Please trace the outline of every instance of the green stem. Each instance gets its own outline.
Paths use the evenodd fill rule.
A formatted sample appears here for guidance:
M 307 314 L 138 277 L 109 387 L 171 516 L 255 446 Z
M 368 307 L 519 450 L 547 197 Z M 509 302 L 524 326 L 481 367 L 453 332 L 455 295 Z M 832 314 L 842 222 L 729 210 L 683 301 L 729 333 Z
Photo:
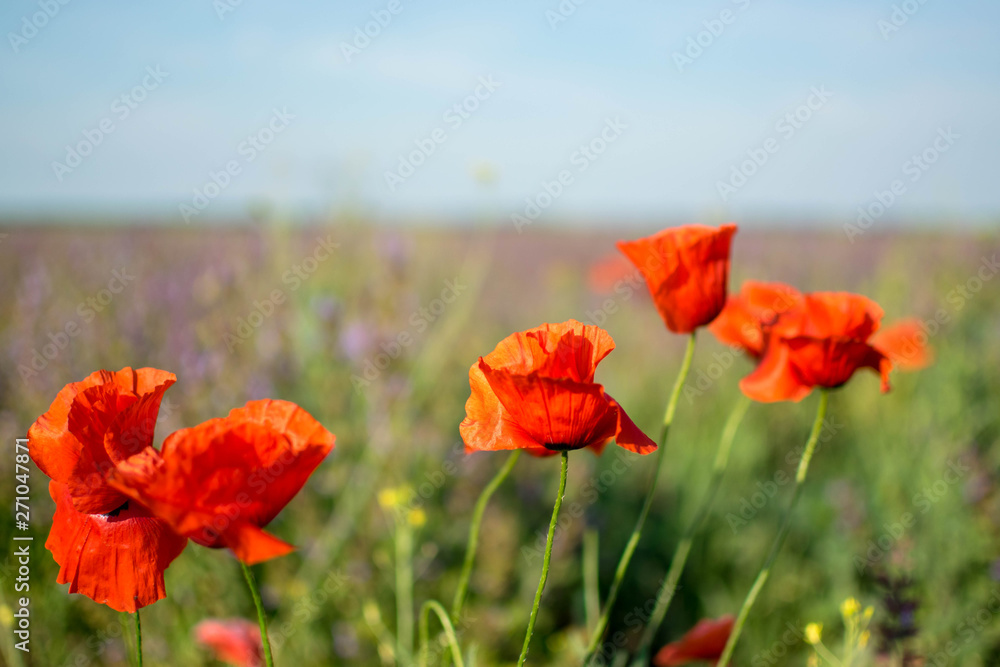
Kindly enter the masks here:
M 463 661 L 456 634 L 453 626 L 444 607 L 435 600 L 428 600 L 422 605 L 420 619 L 421 667 L 426 667 L 429 663 L 429 615 L 432 610 L 438 617 L 449 643 L 452 658 L 455 662 L 456 667 L 464 667 Z
M 525 663 L 539 608 L 549 569 L 554 535 L 566 485 L 568 470 L 568 452 L 564 450 L 561 454 L 561 469 L 558 493 L 554 506 L 549 526 L 542 567 L 542 571 L 531 611 L 524 641 L 517 667 L 521 667 Z
M 142 652 L 142 646 L 141 623 L 138 607 L 134 614 L 135 621 L 136 641 L 136 655 L 138 667 L 142 667 L 143 663 Z
M 718 663 L 718 667 L 727 667 L 731 658 L 745 623 L 758 595 L 768 579 L 772 567 L 780 551 L 789 530 L 792 516 L 803 486 L 813 454 L 821 432 L 828 404 L 828 390 L 822 389 L 815 419 L 796 473 L 795 484 L 791 499 L 783 517 L 782 522 L 764 564 L 745 599 L 723 653 Z
M 708 489 L 694 518 L 683 534 L 672 558 L 670 568 L 659 592 L 655 608 L 641 638 L 637 652 L 641 657 L 648 650 L 676 592 L 678 582 L 686 564 L 694 538 L 700 530 L 710 513 L 721 486 L 722 481 L 728 465 L 732 444 L 739 426 L 752 401 L 741 393 L 740 397 L 729 416 L 722 432 Z
M 666 457 L 664 453 L 666 442 L 680 396 L 693 359 L 696 337 L 693 331 L 689 337 L 682 364 L 674 384 L 665 413 L 658 445 L 658 459 L 638 519 L 617 567 L 611 587 L 600 618 L 591 638 L 583 664 L 587 666 L 594 657 L 607 628 L 611 611 L 615 602 L 626 571 L 641 536 L 641 532 L 653 501 L 659 476 L 665 465 Z
M 599 571 L 599 535 L 597 530 L 593 528 L 588 528 L 583 535 L 583 572 L 584 594 L 586 627 L 590 632 L 596 625 L 597 619 L 600 613 Z
M 273 660 L 270 643 L 268 636 L 266 618 L 260 593 L 253 574 L 249 566 L 241 561 L 242 569 L 253 599 L 257 612 L 262 641 L 264 652 L 266 667 L 273 667 Z
M 395 541 L 396 551 L 395 555 L 397 623 L 396 631 L 397 643 L 397 654 L 405 664 L 410 664 L 413 648 L 414 623 L 413 614 L 413 576 L 412 553 L 412 532 L 406 518 L 397 516 L 395 521 L 396 527 Z
M 491 496 L 511 472 L 520 454 L 520 450 L 514 450 L 505 463 L 483 490 L 480 495 L 475 506 L 472 518 L 464 562 L 462 568 L 458 585 L 452 605 L 450 617 L 453 624 L 458 623 L 467 593 L 478 545 L 479 532 L 486 507 Z
M 821 642 L 820 642 L 813 646 L 814 649 L 819 656 L 832 667 L 843 667 L 841 661 Z

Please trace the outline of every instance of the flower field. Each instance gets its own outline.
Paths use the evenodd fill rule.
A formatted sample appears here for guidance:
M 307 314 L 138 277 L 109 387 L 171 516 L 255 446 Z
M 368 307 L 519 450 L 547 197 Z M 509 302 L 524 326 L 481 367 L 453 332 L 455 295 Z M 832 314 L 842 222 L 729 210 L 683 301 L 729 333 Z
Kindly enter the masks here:
M 0 557 L 0 648 L 6 665 L 146 665 L 582 665 L 681 665 L 701 660 L 739 665 L 1000 665 L 1000 296 L 996 233 L 897 232 L 848 238 L 838 227 L 780 229 L 749 224 L 600 230 L 534 226 L 530 229 L 379 227 L 347 216 L 311 226 L 171 227 L 5 227 L 0 235 L 0 424 L 9 454 L 2 457 L 5 551 Z M 17 649 L 24 610 L 30 609 L 30 654 Z M 31 462 L 18 457 L 14 439 L 27 437 Z M 27 505 L 26 527 L 13 509 Z

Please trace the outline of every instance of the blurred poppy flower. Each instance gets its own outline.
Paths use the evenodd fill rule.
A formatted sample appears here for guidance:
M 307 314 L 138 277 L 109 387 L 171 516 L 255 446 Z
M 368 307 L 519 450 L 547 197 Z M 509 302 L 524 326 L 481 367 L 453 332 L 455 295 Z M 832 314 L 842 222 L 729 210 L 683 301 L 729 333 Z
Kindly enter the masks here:
M 590 291 L 597 295 L 608 295 L 614 293 L 618 290 L 622 290 L 624 285 L 637 285 L 642 279 L 642 275 L 628 259 L 618 252 L 602 257 L 591 265 L 588 271 L 587 281 Z
M 643 274 L 658 310 L 668 329 L 676 333 L 690 333 L 714 320 L 725 304 L 730 260 L 731 238 L 738 228 L 733 224 L 727 224 L 717 228 L 701 225 L 687 225 L 663 230 L 649 237 L 627 242 L 618 242 L 617 246 Z
M 46 544 L 60 568 L 57 582 L 70 584 L 70 593 L 81 593 L 118 611 L 132 612 L 165 597 L 163 570 L 184 550 L 186 539 L 172 532 L 166 524 L 110 486 L 107 477 L 127 457 L 143 451 L 155 452 L 151 445 L 159 406 L 165 391 L 177 380 L 172 373 L 149 368 L 136 369 L 125 368 L 117 372 L 98 371 L 79 382 L 69 384 L 60 391 L 50 407 L 28 430 L 29 454 L 41 470 L 52 479 L 48 488 L 57 508 Z
M 560 324 L 547 324 L 508 336 L 488 355 L 479 359 L 470 369 L 471 395 L 466 404 L 466 417 L 459 428 L 468 452 L 523 449 L 537 455 L 590 447 L 599 453 L 610 440 L 631 451 L 644 454 L 654 451 L 657 446 L 631 420 L 617 402 L 606 394 L 602 386 L 593 381 L 597 364 L 615 348 L 612 338 L 601 328 L 570 320 Z
M 780 315 L 802 306 L 803 296 L 799 291 L 788 285 L 778 282 L 745 281 L 738 294 L 729 297 L 723 309 L 708 328 L 721 343 L 741 348 L 747 355 L 758 360 L 763 354 L 764 343 L 763 328 L 774 323 Z
M 774 324 L 764 327 L 764 354 L 757 368 L 740 382 L 740 387 L 749 398 L 763 402 L 790 400 L 797 401 L 809 394 L 814 387 L 835 388 L 847 382 L 859 368 L 871 368 L 881 375 L 883 393 L 889 390 L 888 376 L 891 361 L 869 342 L 879 325 L 884 311 L 873 301 L 858 294 L 828 292 L 808 294 L 804 297 L 801 308 L 793 309 L 781 315 Z
M 872 345 L 890 359 L 894 367 L 906 371 L 914 371 L 922 369 L 933 363 L 933 350 L 928 343 L 928 338 L 919 319 L 913 318 L 907 318 L 879 330 L 871 339 Z
M 305 411 L 293 403 L 267 399 L 252 402 L 231 412 L 226 418 L 213 419 L 195 427 L 177 431 L 167 438 L 160 452 L 148 450 L 127 460 L 114 471 L 110 482 L 119 490 L 147 507 L 176 531 L 202 545 L 214 548 L 229 547 L 243 563 L 253 564 L 288 553 L 294 549 L 291 545 L 262 530 L 300 490 L 313 471 L 333 448 L 336 437 Z
M 665 646 L 654 657 L 653 663 L 658 667 L 672 667 L 699 661 L 705 661 L 715 664 L 721 656 L 732 630 L 735 619 L 733 615 L 726 615 L 716 619 L 704 619 L 700 621 L 680 639 Z
M 195 641 L 210 650 L 216 660 L 240 667 L 259 667 L 264 664 L 261 635 L 258 623 L 239 618 L 230 619 L 207 619 L 200 622 L 193 629 Z

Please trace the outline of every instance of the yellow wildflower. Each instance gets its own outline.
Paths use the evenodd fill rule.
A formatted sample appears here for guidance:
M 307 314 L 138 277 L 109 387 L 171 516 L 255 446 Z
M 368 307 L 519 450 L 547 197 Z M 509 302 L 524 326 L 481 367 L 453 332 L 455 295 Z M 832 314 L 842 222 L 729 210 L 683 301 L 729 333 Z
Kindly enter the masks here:
M 841 613 L 845 620 L 852 618 L 861 610 L 861 604 L 853 597 L 848 597 L 842 604 L 840 609 Z
M 810 645 L 815 645 L 821 642 L 822 630 L 822 624 L 818 623 L 809 623 L 805 629 L 805 634 L 806 640 Z
M 378 503 L 384 508 L 388 509 L 394 507 L 400 503 L 400 494 L 398 489 L 394 488 L 386 488 L 379 491 L 378 496 Z
M 411 510 L 408 514 L 408 520 L 411 526 L 420 527 L 426 523 L 426 514 L 424 510 L 420 508 L 416 508 Z

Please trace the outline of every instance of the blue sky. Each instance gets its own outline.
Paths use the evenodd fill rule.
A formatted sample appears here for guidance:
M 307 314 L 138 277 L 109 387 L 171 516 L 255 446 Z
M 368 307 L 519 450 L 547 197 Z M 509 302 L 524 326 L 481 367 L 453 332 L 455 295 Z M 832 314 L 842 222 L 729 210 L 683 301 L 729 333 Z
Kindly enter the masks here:
M 264 201 L 296 212 L 358 207 L 378 217 L 434 220 L 525 213 L 534 201 L 545 218 L 614 220 L 674 216 L 696 218 L 852 219 L 897 180 L 902 184 L 883 219 L 992 219 L 1000 213 L 996 158 L 1000 153 L 1000 6 L 996 2 L 893 0 L 820 2 L 721 0 L 705 3 L 563 1 L 567 20 L 553 23 L 559 0 L 457 3 L 411 0 L 342 3 L 184 0 L 168 3 L 100 3 L 17 0 L 0 8 L 0 77 L 3 160 L 0 164 L 0 214 L 148 215 L 177 220 L 207 187 L 214 196 L 190 219 L 226 218 Z M 413 173 L 390 189 L 385 175 L 436 132 L 440 141 Z M 373 19 L 372 11 L 391 18 L 365 46 L 347 56 L 344 49 Z M 89 141 L 84 133 L 102 140 L 68 172 L 67 149 Z M 121 98 L 145 81 L 151 85 L 124 118 Z M 754 155 L 762 162 L 742 183 L 732 172 Z M 208 184 L 228 163 L 238 167 L 223 189 Z M 566 170 L 568 183 L 549 201 L 545 189 Z M 35 32 L 25 26 L 47 3 L 51 14 Z M 454 104 L 476 107 L 458 124 Z M 604 151 L 581 159 L 580 147 L 592 143 Z M 495 177 L 489 185 L 474 177 L 485 165 Z M 912 158 L 925 153 L 934 163 L 915 167 Z M 148 68 L 166 73 L 158 84 L 147 76 Z M 801 114 L 791 133 L 785 114 Z M 257 134 L 260 151 L 245 142 Z M 490 93 L 480 81 L 496 82 Z

